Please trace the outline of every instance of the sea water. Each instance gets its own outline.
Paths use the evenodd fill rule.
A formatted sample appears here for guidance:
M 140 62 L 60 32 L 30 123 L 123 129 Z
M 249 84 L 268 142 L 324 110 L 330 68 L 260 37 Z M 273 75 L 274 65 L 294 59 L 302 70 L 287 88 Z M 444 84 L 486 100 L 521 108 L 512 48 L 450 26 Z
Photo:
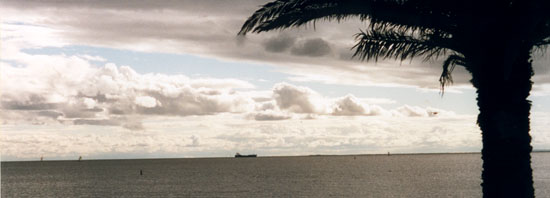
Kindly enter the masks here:
M 479 154 L 415 154 L 409 155 L 312 156 L 288 157 L 228 158 L 162 159 L 124 160 L 45 161 L 23 162 L 1 162 L 1 197 L 8 197 L 316 197 L 481 197 L 480 179 L 482 162 Z M 532 153 L 533 163 L 536 197 L 550 197 L 550 153 Z

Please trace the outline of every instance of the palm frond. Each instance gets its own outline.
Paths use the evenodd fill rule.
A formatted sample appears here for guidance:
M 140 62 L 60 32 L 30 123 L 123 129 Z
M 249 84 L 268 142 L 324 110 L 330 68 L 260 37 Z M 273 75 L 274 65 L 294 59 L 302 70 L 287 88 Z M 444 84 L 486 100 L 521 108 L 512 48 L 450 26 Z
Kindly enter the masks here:
M 248 32 L 252 32 L 256 33 L 278 29 L 299 26 L 322 19 L 339 21 L 351 17 L 358 17 L 364 21 L 369 21 L 370 24 L 386 24 L 414 30 L 429 28 L 435 28 L 443 31 L 448 30 L 450 31 L 456 26 L 451 23 L 454 20 L 449 20 L 453 15 L 447 7 L 452 4 L 450 0 L 443 5 L 439 0 L 387 0 L 383 1 L 377 0 L 342 0 L 338 1 L 330 0 L 277 0 L 264 5 L 248 18 L 241 28 L 239 34 L 244 35 Z
M 362 31 L 356 35 L 357 42 L 354 46 L 355 51 L 352 57 L 357 57 L 363 60 L 371 60 L 378 61 L 378 59 L 394 59 L 402 61 L 407 59 L 411 59 L 415 57 L 424 57 L 424 61 L 437 58 L 447 54 L 452 51 L 453 54 L 449 55 L 443 64 L 443 70 L 439 80 L 441 84 L 441 90 L 443 94 L 445 86 L 451 84 L 453 80 L 451 75 L 456 65 L 466 66 L 466 60 L 464 56 L 454 50 L 456 48 L 450 38 L 445 34 L 434 30 L 410 31 L 403 29 L 385 26 L 375 26 L 367 31 Z
M 549 38 L 539 40 L 539 41 L 534 44 L 533 51 L 531 51 L 535 53 L 539 53 L 543 54 L 546 53 L 548 49 L 550 46 L 550 37 L 547 37 Z
M 441 75 L 439 79 L 441 86 L 441 93 L 444 93 L 444 89 L 446 85 L 451 84 L 452 84 L 453 80 L 451 75 L 456 65 L 459 65 L 466 66 L 466 60 L 464 56 L 458 54 L 455 54 L 451 55 L 444 61 L 443 66 L 443 70 Z
M 543 47 L 549 44 L 550 44 L 550 19 L 547 24 L 543 27 L 535 31 L 537 33 L 534 37 L 533 35 L 533 41 L 532 41 L 535 47 Z
M 540 16 L 540 20 L 533 31 L 533 35 L 530 36 L 528 41 L 532 43 L 533 47 L 532 52 L 537 53 L 542 53 L 540 54 L 546 53 L 547 50 L 550 44 L 550 14 L 545 15 L 547 16 L 541 17 Z
M 373 60 L 378 61 L 379 58 L 386 59 L 394 59 L 402 61 L 407 59 L 411 59 L 415 57 L 423 57 L 427 60 L 439 57 L 447 53 L 448 50 L 452 50 L 453 48 L 445 34 L 433 30 L 413 31 L 385 26 L 375 26 L 367 31 L 362 31 L 355 36 L 357 42 L 352 49 L 356 49 L 352 57 L 357 57 L 363 60 Z
M 546 45 L 550 44 L 550 37 L 547 38 L 542 40 L 536 43 L 535 46 L 540 47 L 546 46 Z
M 547 11 L 550 9 L 550 1 L 543 1 L 538 3 L 536 6 L 541 10 L 534 13 L 533 18 L 536 18 L 530 23 L 534 23 L 534 29 L 532 29 L 532 33 L 529 37 L 529 42 L 533 44 L 535 48 L 546 48 L 546 45 L 550 44 L 550 12 Z

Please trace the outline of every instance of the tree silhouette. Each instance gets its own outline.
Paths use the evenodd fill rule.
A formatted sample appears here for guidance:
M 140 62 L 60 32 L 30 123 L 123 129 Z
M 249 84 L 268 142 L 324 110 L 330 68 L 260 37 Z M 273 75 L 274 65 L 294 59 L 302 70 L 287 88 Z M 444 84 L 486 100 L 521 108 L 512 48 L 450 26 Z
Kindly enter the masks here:
M 442 89 L 452 81 L 451 74 L 455 66 L 464 66 L 472 75 L 471 83 L 477 90 L 477 103 L 480 111 L 477 122 L 482 132 L 483 147 L 482 152 L 483 165 L 482 186 L 484 197 L 534 197 L 534 193 L 530 155 L 531 151 L 529 129 L 530 102 L 527 98 L 532 86 L 531 76 L 534 75 L 531 63 L 531 52 L 536 49 L 541 49 L 550 42 L 550 1 L 543 0 L 360 0 L 277 0 L 264 5 L 249 17 L 238 34 L 243 35 L 249 32 L 258 33 L 271 30 L 295 27 L 319 20 L 334 20 L 339 21 L 354 17 L 367 22 L 368 26 L 355 36 L 357 41 L 354 56 L 364 60 L 392 59 L 403 60 L 421 57 L 427 60 L 444 57 L 443 70 L 440 79 Z

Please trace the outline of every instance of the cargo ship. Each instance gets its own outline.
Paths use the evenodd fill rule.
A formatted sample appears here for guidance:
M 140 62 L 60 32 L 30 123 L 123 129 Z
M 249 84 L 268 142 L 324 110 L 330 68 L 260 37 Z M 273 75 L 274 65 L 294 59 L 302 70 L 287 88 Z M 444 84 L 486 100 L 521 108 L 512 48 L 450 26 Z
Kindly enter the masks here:
M 236 153 L 235 156 L 235 158 L 248 157 L 257 157 L 257 155 L 255 154 L 245 155 L 239 154 L 241 153 Z

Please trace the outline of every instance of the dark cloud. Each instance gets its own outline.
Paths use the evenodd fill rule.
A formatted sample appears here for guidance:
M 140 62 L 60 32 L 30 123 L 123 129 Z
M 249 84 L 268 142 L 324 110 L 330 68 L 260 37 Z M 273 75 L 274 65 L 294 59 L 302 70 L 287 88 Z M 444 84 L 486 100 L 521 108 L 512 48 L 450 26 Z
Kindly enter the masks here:
M 286 34 L 281 34 L 277 36 L 270 38 L 264 43 L 263 44 L 266 51 L 273 52 L 281 52 L 285 51 L 294 45 L 296 38 L 288 35 Z
M 2 93 L 2 99 L 1 106 L 3 109 L 16 110 L 46 110 L 58 108 L 60 105 L 56 103 L 52 103 L 47 101 L 45 97 L 40 95 L 37 93 L 32 93 L 30 94 L 26 93 L 22 94 L 12 93 Z M 12 100 L 17 99 L 18 100 Z
M 6 109 L 15 110 L 43 110 L 54 109 L 60 105 L 56 103 L 39 103 L 29 102 L 31 103 L 15 101 L 11 101 L 9 102 L 2 102 L 2 107 Z
M 324 40 L 320 38 L 316 38 L 312 39 L 307 39 L 304 41 L 295 45 L 291 50 L 291 53 L 294 55 L 304 56 L 317 57 L 326 55 L 330 53 L 331 52 L 331 48 L 328 43 Z
M 135 50 L 137 46 L 148 51 L 193 54 L 226 59 L 268 62 L 281 66 L 290 66 L 303 65 L 305 71 L 301 75 L 309 74 L 326 77 L 324 78 L 309 78 L 332 84 L 377 84 L 410 85 L 425 88 L 439 89 L 437 77 L 441 74 L 441 60 L 430 62 L 400 62 L 389 60 L 376 63 L 364 63 L 365 68 L 355 69 L 358 60 L 350 60 L 353 35 L 366 25 L 357 19 L 351 18 L 340 23 L 323 21 L 318 22 L 315 29 L 294 28 L 278 32 L 270 32 L 259 34 L 249 34 L 245 39 L 236 35 L 246 18 L 267 1 L 243 0 L 238 1 L 216 0 L 201 1 L 185 0 L 181 1 L 171 0 L 164 1 L 146 0 L 126 1 L 122 0 L 100 1 L 85 0 L 81 1 L 37 0 L 24 1 L 14 0 L 4 0 L 0 8 L 6 21 L 49 27 L 56 30 L 55 36 L 70 44 L 99 46 Z M 535 73 L 534 80 L 537 84 L 550 82 L 548 64 L 548 59 L 537 55 L 534 59 Z M 469 74 L 464 70 L 457 69 L 453 75 L 455 85 L 469 85 Z M 325 80 L 342 73 L 349 74 L 346 78 L 336 77 L 331 81 Z M 281 69 L 280 71 L 295 75 L 291 70 Z M 274 52 L 283 52 L 287 50 L 291 53 L 265 53 L 265 51 Z M 407 67 L 394 68 L 401 64 Z M 332 71 L 324 74 L 323 71 Z
M 197 2 L 196 0 L 134 0 L 130 1 L 118 0 L 70 0 L 66 1 L 54 0 L 28 0 L 24 1 L 14 0 L 3 0 L 2 3 L 5 6 L 17 7 L 23 9 L 41 8 L 48 7 L 52 8 L 77 9 L 104 9 L 127 10 L 143 11 L 148 10 L 162 11 L 163 10 L 185 10 L 188 12 L 193 12 L 205 14 L 209 12 L 213 12 L 229 14 L 234 13 L 239 13 L 245 10 L 252 10 L 241 5 L 259 5 L 264 4 L 268 0 L 241 0 L 237 3 L 225 0 L 210 0 Z M 247 15 L 248 11 L 240 14 L 243 15 Z
M 92 118 L 96 117 L 96 113 L 102 111 L 102 109 L 98 109 L 101 111 L 96 111 L 88 109 L 79 108 L 78 106 L 68 105 L 68 106 L 62 109 L 59 109 L 62 111 L 65 118 Z
M 63 113 L 56 111 L 40 111 L 36 114 L 39 116 L 48 117 L 54 119 L 56 119 L 60 117 L 61 116 L 63 116 Z

